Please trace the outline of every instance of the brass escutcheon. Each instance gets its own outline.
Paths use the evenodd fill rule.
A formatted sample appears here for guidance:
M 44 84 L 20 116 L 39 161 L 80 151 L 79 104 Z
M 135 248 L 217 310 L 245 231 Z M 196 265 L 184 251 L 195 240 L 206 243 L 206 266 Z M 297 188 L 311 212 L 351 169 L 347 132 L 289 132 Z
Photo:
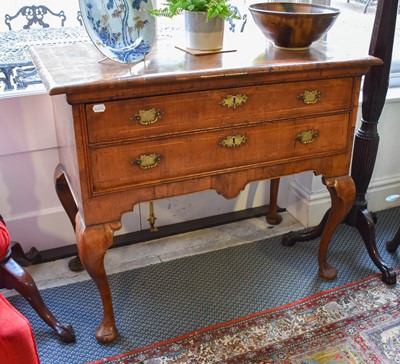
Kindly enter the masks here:
M 246 143 L 247 141 L 247 137 L 243 135 L 236 135 L 232 136 L 227 136 L 218 144 L 224 147 L 231 148 L 236 148 Z
M 142 169 L 150 169 L 155 167 L 159 164 L 157 163 L 162 160 L 162 156 L 160 154 L 156 153 L 152 153 L 148 154 L 143 154 L 136 158 L 136 160 L 132 161 L 131 164 L 139 166 Z
M 219 102 L 222 106 L 235 109 L 243 104 L 245 104 L 247 101 L 249 97 L 245 95 L 241 94 L 238 94 L 234 95 L 228 95 L 223 99 Z
M 308 131 L 303 131 L 299 134 L 296 136 L 296 140 L 300 142 L 302 144 L 308 144 L 314 142 L 314 140 L 318 137 L 319 133 L 317 130 L 306 130 Z
M 297 97 L 297 98 L 301 100 L 306 104 L 313 104 L 319 101 L 322 95 L 320 91 L 316 90 L 311 91 L 307 90 L 306 90 L 301 94 Z
M 158 119 L 162 117 L 162 113 L 160 110 L 153 108 L 146 110 L 140 110 L 139 113 L 131 117 L 131 120 L 136 121 L 143 125 L 150 125 L 155 123 Z

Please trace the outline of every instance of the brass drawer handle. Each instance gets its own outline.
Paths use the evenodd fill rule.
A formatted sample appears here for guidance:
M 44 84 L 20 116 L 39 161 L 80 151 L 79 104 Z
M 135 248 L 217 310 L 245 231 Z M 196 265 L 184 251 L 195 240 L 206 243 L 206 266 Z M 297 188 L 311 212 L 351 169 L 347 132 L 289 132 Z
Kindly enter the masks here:
M 144 110 L 140 110 L 139 113 L 131 117 L 131 120 L 136 121 L 143 125 L 149 125 L 153 124 L 159 119 L 162 117 L 162 113 L 159 109 L 151 108 L 152 109 Z
M 223 99 L 218 103 L 224 107 L 236 109 L 238 107 L 246 103 L 249 97 L 246 95 L 241 94 L 237 94 L 235 95 L 228 95 Z
M 243 135 L 236 135 L 232 136 L 228 136 L 223 139 L 219 144 L 220 145 L 223 147 L 230 148 L 236 148 L 246 143 L 247 141 L 247 137 Z
M 300 142 L 302 144 L 309 144 L 315 141 L 316 138 L 318 137 L 319 133 L 317 130 L 306 130 L 308 131 L 303 131 L 299 134 L 296 136 L 296 140 Z
M 161 155 L 157 153 L 151 153 L 149 154 L 145 154 L 141 155 L 131 162 L 133 165 L 137 165 L 138 166 L 142 169 L 149 169 L 153 168 L 157 166 L 159 161 L 163 159 Z
M 306 104 L 313 104 L 317 102 L 321 99 L 322 94 L 320 91 L 316 90 L 310 91 L 306 90 L 296 98 L 303 101 Z

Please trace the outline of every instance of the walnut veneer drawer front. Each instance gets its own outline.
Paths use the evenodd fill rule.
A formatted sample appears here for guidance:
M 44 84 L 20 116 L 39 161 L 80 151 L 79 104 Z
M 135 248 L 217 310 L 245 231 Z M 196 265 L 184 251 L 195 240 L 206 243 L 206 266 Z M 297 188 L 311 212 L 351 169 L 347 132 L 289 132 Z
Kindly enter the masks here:
M 273 120 L 296 116 L 306 116 L 351 109 L 353 78 L 341 78 L 304 82 L 297 82 L 207 91 L 106 102 L 86 105 L 86 114 L 88 130 L 89 143 L 111 142 L 151 136 L 156 137 L 163 135 L 229 126 L 266 120 Z
M 322 155 L 345 150 L 348 146 L 349 114 L 338 115 L 289 121 L 271 122 L 251 127 L 239 127 L 212 132 L 200 133 L 177 137 L 161 138 L 157 141 L 131 143 L 117 146 L 90 148 L 90 154 L 91 174 L 94 194 L 119 189 L 131 188 L 135 186 L 156 184 L 183 178 L 201 176 L 218 173 L 228 169 L 248 168 L 252 166 L 267 165 L 274 162 L 297 159 L 303 159 L 308 156 Z

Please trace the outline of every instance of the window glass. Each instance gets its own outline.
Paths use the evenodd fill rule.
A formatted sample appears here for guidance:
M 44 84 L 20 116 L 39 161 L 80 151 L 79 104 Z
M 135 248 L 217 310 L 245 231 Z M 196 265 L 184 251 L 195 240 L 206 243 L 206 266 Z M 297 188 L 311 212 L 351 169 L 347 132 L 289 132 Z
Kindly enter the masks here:
M 340 9 L 341 13 L 338 18 L 337 21 L 327 36 L 336 41 L 345 41 L 349 36 L 357 40 L 357 46 L 362 47 L 367 53 L 368 51 L 375 17 L 377 0 L 327 0 L 326 4 Z M 400 17 L 398 14 L 397 18 L 392 58 L 392 70 L 390 86 L 400 87 Z

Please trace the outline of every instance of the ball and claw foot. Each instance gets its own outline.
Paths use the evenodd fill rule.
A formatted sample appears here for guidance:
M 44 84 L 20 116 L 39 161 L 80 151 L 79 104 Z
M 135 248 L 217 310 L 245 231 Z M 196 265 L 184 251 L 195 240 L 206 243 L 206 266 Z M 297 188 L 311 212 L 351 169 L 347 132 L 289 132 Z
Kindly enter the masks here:
M 400 245 L 400 226 L 395 233 L 395 234 L 391 240 L 387 241 L 386 246 L 387 251 L 394 254 Z
M 67 324 L 58 324 L 54 327 L 54 331 L 55 331 L 57 335 L 63 342 L 67 343 L 71 343 L 75 342 L 76 338 L 74 330 L 71 325 Z
M 283 235 L 281 242 L 282 245 L 287 246 L 293 246 L 296 242 L 303 241 L 304 241 L 308 238 L 299 238 L 305 236 L 304 231 L 304 230 L 300 231 L 291 231 Z
M 384 266 L 382 268 L 382 281 L 387 284 L 389 285 L 393 285 L 396 284 L 396 272 L 392 267 Z
M 291 231 L 283 235 L 281 242 L 282 245 L 287 246 L 293 246 L 296 242 L 297 241 L 294 232 Z
M 397 249 L 399 244 L 398 243 L 393 241 L 393 240 L 386 242 L 386 249 L 389 253 L 393 253 L 396 252 Z

